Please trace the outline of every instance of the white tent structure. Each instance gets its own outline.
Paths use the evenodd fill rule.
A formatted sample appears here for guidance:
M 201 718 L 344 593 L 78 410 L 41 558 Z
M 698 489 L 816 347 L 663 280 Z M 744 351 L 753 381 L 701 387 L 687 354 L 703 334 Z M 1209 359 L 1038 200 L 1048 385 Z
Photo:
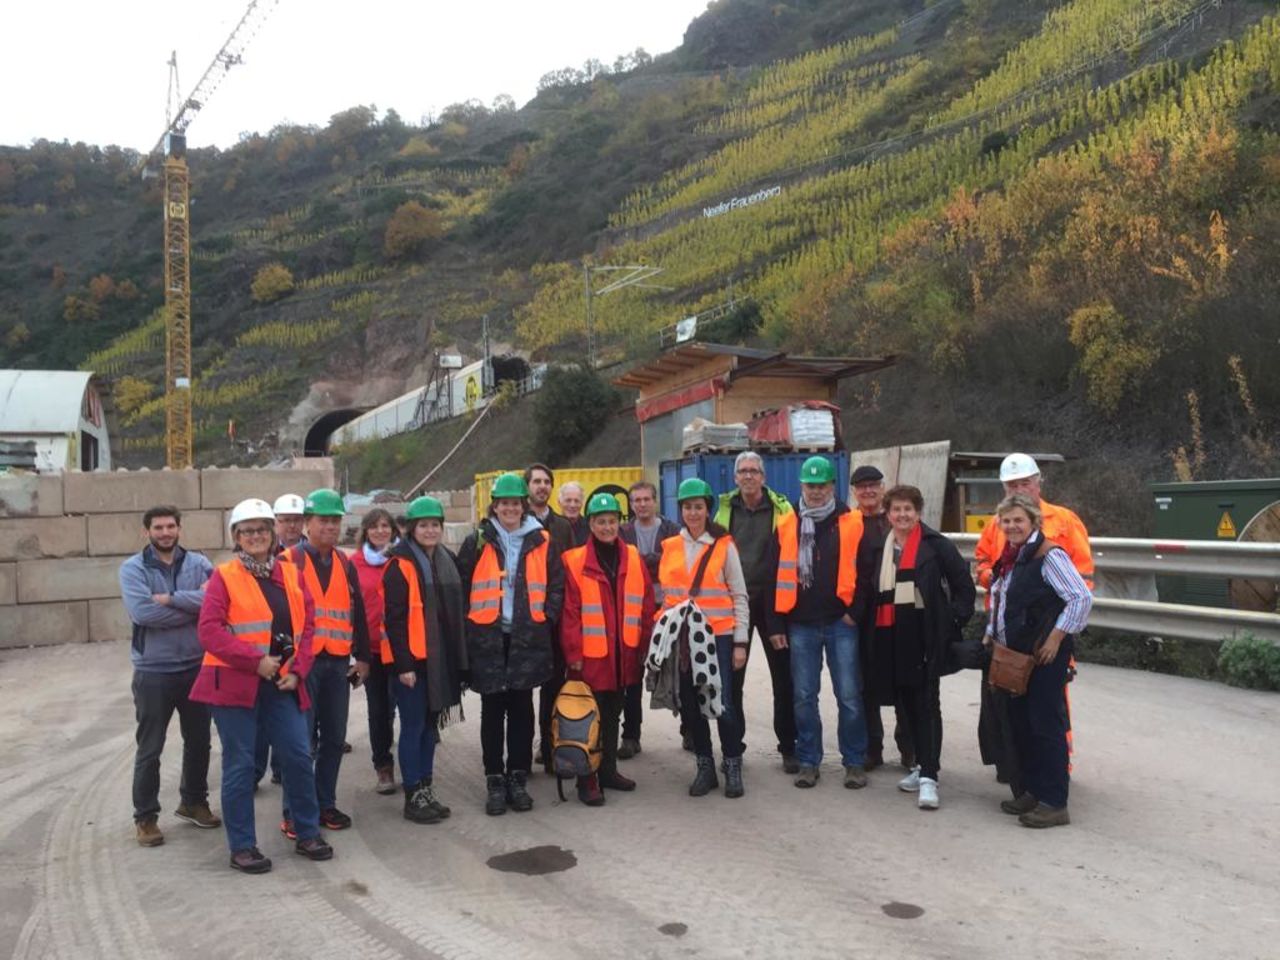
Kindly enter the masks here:
M 112 462 L 108 417 L 109 410 L 103 406 L 110 396 L 99 378 L 89 371 L 68 371 L 0 370 L 0 440 L 11 442 L 35 441 L 35 466 L 38 472 L 111 470 Z

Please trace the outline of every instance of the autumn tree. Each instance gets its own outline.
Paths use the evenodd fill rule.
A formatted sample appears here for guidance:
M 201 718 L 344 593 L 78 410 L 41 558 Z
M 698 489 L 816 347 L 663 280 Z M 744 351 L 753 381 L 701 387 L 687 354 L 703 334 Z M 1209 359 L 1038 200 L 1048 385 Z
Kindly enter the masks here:
M 258 270 L 251 285 L 251 296 L 257 303 L 272 303 L 284 297 L 293 291 L 295 284 L 292 273 L 281 262 L 271 262 Z
M 425 244 L 440 237 L 444 231 L 439 213 L 415 201 L 408 201 L 397 208 L 388 222 L 384 238 L 384 253 L 390 259 L 402 259 L 420 251 Z
M 114 295 L 116 291 L 115 280 L 105 273 L 91 279 L 88 286 L 90 296 L 94 303 L 101 304 Z
M 73 295 L 65 297 L 63 311 L 63 319 L 69 323 L 92 322 L 98 319 L 100 312 L 98 304 L 88 299 Z

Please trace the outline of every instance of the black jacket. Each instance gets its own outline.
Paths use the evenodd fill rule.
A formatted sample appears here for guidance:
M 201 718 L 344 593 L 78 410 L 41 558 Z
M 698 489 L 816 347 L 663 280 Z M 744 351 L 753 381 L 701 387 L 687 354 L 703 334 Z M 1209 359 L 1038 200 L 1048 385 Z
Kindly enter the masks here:
M 922 523 L 923 534 L 916 561 L 916 582 L 925 606 L 924 630 L 927 667 L 931 680 L 948 672 L 947 653 L 949 645 L 961 641 L 962 628 L 975 613 L 976 590 L 966 561 L 948 538 Z M 882 540 L 864 538 L 859 548 L 857 582 L 854 604 L 854 619 L 863 638 L 873 638 L 879 573 L 884 551 L 893 540 L 891 534 Z M 865 659 L 870 656 L 875 644 L 865 641 L 860 645 Z
M 654 583 L 658 583 L 658 574 L 662 551 L 662 541 L 672 536 L 678 535 L 681 529 L 679 525 L 658 514 L 659 523 L 654 542 L 654 553 L 641 555 Z M 619 532 L 620 538 L 625 542 L 638 547 L 638 541 L 635 521 L 630 521 L 621 525 Z
M 554 626 L 559 620 L 564 595 L 564 574 L 559 551 L 553 538 L 549 544 L 547 562 L 548 578 L 545 608 L 546 622 L 535 623 L 530 616 L 525 567 L 528 554 L 539 545 L 535 536 L 526 536 L 522 543 L 509 645 L 505 642 L 500 618 L 491 624 L 477 624 L 468 619 L 466 623 L 467 648 L 471 688 L 482 695 L 510 690 L 530 690 L 550 679 L 553 671 Z M 503 551 L 493 520 L 485 519 L 476 532 L 468 537 L 459 551 L 458 568 L 463 580 L 464 599 L 469 598 L 471 580 L 483 546 L 491 543 L 498 554 L 499 564 L 504 563 Z

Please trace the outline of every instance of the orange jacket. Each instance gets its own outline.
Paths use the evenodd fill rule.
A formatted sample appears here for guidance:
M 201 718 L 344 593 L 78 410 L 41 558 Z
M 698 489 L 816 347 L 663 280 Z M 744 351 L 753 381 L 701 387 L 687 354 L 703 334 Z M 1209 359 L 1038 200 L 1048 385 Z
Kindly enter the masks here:
M 695 602 L 706 617 L 710 627 L 717 636 L 733 633 L 736 622 L 733 598 L 724 576 L 724 567 L 729 545 L 733 542 L 731 536 L 725 535 L 716 540 L 714 545 L 704 546 L 703 550 L 712 550 Z M 688 598 L 694 576 L 703 554 L 699 552 L 698 559 L 690 569 L 685 567 L 685 548 L 682 536 L 677 535 L 663 540 L 659 571 L 659 578 L 662 589 L 664 609 L 669 609 Z
M 345 558 L 339 551 L 333 550 L 328 590 L 322 590 L 313 560 L 303 549 L 296 552 L 300 562 L 304 582 L 315 603 L 315 632 L 313 638 L 313 650 L 317 655 L 323 652 L 341 658 L 350 657 L 352 650 L 355 614 Z
M 255 657 L 267 656 L 272 636 L 272 611 L 261 589 L 239 560 L 234 559 L 221 565 L 217 568 L 226 586 L 229 602 L 226 620 L 226 630 L 238 641 L 251 649 Z M 278 563 L 284 564 L 284 586 L 295 631 L 306 621 L 305 604 L 302 586 L 288 561 L 280 559 Z M 206 648 L 203 659 L 203 666 L 222 667 L 230 666 L 225 660 Z M 299 640 L 299 633 L 294 634 L 295 643 Z
M 1081 519 L 1070 509 L 1041 500 L 1042 528 L 1045 537 L 1065 549 L 1077 570 L 1092 590 L 1094 567 L 1088 533 Z M 992 568 L 1003 552 L 1006 545 L 1006 539 L 997 520 L 992 520 L 984 529 L 975 548 L 978 584 L 984 588 L 989 588 L 992 578 Z
M 783 614 L 792 612 L 798 599 L 799 515 L 794 511 L 781 517 L 777 521 L 776 534 L 779 546 L 779 557 L 775 595 L 775 611 Z M 863 529 L 863 515 L 855 509 L 838 516 L 839 554 L 837 564 L 837 595 L 846 606 L 853 606 L 856 582 L 856 560 Z

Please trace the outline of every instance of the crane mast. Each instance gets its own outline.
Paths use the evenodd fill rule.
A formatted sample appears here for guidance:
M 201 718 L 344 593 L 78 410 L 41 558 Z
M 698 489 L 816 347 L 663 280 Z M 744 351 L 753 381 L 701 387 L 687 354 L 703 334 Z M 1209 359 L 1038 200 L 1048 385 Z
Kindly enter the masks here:
M 264 20 L 280 0 L 253 0 L 186 100 L 179 98 L 176 51 L 170 59 L 170 87 L 166 115 L 166 129 L 149 156 L 163 155 L 164 201 L 164 280 L 166 331 L 166 454 L 168 467 L 179 470 L 193 466 L 193 441 L 190 262 L 189 173 L 186 158 L 186 129 L 217 89 L 228 70 L 242 63 L 242 54 Z

